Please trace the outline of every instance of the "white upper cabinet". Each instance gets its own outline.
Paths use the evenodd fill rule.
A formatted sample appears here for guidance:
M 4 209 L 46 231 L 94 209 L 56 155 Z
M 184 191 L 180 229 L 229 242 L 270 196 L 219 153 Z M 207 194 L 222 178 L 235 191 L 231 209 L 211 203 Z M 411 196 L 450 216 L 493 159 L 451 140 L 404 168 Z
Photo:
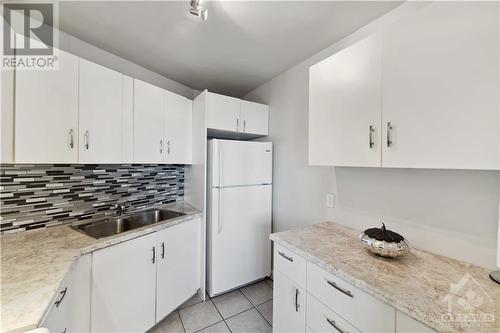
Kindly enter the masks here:
M 209 135 L 214 137 L 225 138 L 253 138 L 268 135 L 268 128 L 269 106 L 262 104 L 241 100 L 233 97 L 207 92 L 207 126 Z
M 165 121 L 164 127 L 165 135 L 164 163 L 171 164 L 191 164 L 192 128 L 192 102 L 186 98 L 168 91 L 164 91 L 164 98 L 165 113 L 164 117 Z
M 374 35 L 352 45 L 310 68 L 309 149 L 309 165 L 376 166 L 399 168 L 474 169 L 500 169 L 500 126 L 499 93 L 500 89 L 499 40 L 499 4 L 495 2 L 433 2 L 404 15 L 400 20 L 385 27 L 380 38 Z
M 212 93 L 209 92 L 207 96 L 207 127 L 209 128 L 226 131 L 238 132 L 240 128 L 240 112 L 241 104 L 239 99 L 223 95 Z
M 79 163 L 122 163 L 122 95 L 123 91 L 122 82 L 122 74 L 107 68 L 85 60 L 80 58 L 79 77 L 79 132 L 80 136 L 79 143 Z
M 240 117 L 242 123 L 241 132 L 254 134 L 261 135 L 268 135 L 268 124 L 269 106 L 263 104 L 247 101 L 241 100 L 241 113 Z
M 135 163 L 163 163 L 164 156 L 163 153 L 166 146 L 164 138 L 164 90 L 160 88 L 136 79 L 134 81 L 134 147 L 133 151 Z
M 314 165 L 355 166 L 370 167 L 381 166 L 381 151 L 380 144 L 381 122 L 381 45 L 379 36 L 373 35 L 342 50 L 310 68 L 309 129 L 309 164 Z
M 122 163 L 133 163 L 133 124 L 134 120 L 133 115 L 133 93 L 134 95 L 133 86 L 133 78 L 123 75 L 122 76 L 122 122 L 121 126 L 122 136 Z
M 383 167 L 470 169 L 499 169 L 499 36 L 498 21 L 499 11 L 497 2 L 434 2 L 385 29 L 383 44 Z M 389 122 L 392 129 L 388 131 Z
M 77 163 L 78 157 L 78 57 L 59 50 L 59 70 L 22 70 L 16 71 L 15 107 L 15 163 Z

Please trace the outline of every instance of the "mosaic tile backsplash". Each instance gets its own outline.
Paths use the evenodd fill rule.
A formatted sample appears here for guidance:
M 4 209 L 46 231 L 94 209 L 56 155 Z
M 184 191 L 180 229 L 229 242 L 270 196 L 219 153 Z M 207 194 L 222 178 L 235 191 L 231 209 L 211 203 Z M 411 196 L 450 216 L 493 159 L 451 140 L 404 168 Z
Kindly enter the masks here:
M 0 230 L 1 234 L 32 230 L 94 218 L 98 218 L 116 215 L 115 204 L 125 204 L 127 209 L 139 210 L 153 206 L 183 200 L 184 192 L 184 166 L 180 165 L 0 165 Z

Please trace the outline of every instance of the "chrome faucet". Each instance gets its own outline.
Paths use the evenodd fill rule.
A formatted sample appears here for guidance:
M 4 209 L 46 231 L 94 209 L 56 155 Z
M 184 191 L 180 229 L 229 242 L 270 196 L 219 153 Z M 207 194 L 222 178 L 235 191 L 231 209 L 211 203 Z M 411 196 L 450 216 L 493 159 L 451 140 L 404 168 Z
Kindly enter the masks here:
M 118 215 L 122 215 L 124 214 L 126 209 L 125 205 L 121 204 L 123 205 L 116 204 L 112 207 L 115 209 L 116 209 Z

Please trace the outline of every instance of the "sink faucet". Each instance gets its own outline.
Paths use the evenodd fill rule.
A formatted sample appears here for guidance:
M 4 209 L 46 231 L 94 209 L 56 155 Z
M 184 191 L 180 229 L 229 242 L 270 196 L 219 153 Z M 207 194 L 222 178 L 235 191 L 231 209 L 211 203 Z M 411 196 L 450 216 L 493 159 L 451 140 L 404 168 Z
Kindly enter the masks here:
M 117 210 L 117 214 L 120 215 L 122 215 L 125 211 L 126 208 L 125 205 L 121 204 L 123 205 L 116 204 L 112 207 Z

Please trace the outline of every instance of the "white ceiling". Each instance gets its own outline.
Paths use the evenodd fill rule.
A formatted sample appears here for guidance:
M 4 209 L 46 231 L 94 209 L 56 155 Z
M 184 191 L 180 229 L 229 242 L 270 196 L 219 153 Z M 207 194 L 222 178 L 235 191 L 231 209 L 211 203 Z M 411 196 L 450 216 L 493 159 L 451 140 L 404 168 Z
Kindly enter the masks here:
M 337 41 L 400 4 L 399 2 L 311 1 L 306 2 L 290 1 L 206 1 L 201 3 L 209 9 L 208 21 L 204 22 L 188 13 L 189 1 L 158 1 L 92 2 L 86 1 L 60 2 L 59 13 L 60 29 L 98 47 L 127 59 L 160 74 L 197 90 L 208 89 L 212 91 L 240 97 L 287 69 Z

